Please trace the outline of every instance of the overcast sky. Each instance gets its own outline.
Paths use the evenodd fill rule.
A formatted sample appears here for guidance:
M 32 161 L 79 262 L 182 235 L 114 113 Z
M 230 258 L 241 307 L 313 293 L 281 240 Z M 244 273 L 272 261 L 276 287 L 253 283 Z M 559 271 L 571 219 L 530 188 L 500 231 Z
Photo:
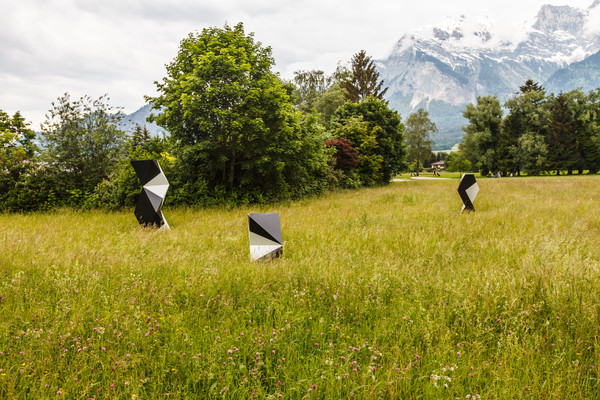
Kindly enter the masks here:
M 567 5 L 587 9 L 594 0 L 417 0 L 115 0 L 8 0 L 0 2 L 0 108 L 11 115 L 18 109 L 37 131 L 53 100 L 68 91 L 74 99 L 86 94 L 96 98 L 108 93 L 112 106 L 122 107 L 129 114 L 145 104 L 143 95 L 156 95 L 154 82 L 165 75 L 165 64 L 171 61 L 177 53 L 179 42 L 190 33 L 211 26 L 234 25 L 242 21 L 247 32 L 254 32 L 257 40 L 272 47 L 277 71 L 288 80 L 298 69 L 321 69 L 332 73 L 338 61 L 346 62 L 357 51 L 364 49 L 375 58 L 384 58 L 401 36 L 426 25 L 435 25 L 447 17 L 470 16 L 488 16 L 496 23 L 521 25 L 524 20 L 533 20 L 542 4 Z

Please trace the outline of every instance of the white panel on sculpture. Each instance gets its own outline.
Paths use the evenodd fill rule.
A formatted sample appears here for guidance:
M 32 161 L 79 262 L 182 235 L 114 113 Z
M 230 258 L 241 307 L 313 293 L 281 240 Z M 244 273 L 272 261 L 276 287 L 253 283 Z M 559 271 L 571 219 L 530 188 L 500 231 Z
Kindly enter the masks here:
M 162 185 L 146 186 L 145 189 L 164 199 L 166 196 L 167 191 L 168 191 L 169 186 L 168 184 L 166 185 Z
M 251 260 L 255 261 L 260 260 L 266 261 L 278 257 L 282 254 L 283 246 L 279 217 L 278 213 L 262 213 L 258 214 L 248 214 L 249 222 L 249 234 L 250 252 Z
M 264 259 L 269 259 L 277 256 L 277 253 L 282 249 L 283 245 L 250 245 L 250 254 L 253 261 Z

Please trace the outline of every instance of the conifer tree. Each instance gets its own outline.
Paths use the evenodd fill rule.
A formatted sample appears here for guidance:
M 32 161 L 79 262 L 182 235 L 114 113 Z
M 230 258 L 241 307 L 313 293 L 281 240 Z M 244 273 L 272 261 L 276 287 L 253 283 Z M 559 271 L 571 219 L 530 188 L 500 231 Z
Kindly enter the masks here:
M 579 156 L 577 148 L 575 122 L 571 110 L 569 109 L 567 96 L 561 92 L 553 101 L 550 111 L 549 123 L 546 132 L 546 143 L 548 147 L 549 163 L 549 167 L 555 170 L 558 176 L 561 169 L 566 169 L 570 175 L 579 162 Z
M 357 103 L 365 99 L 370 96 L 374 96 L 378 99 L 382 100 L 388 88 L 382 89 L 384 81 L 379 81 L 379 75 L 373 62 L 363 49 L 360 52 L 354 55 L 351 61 L 351 75 L 341 81 L 341 85 L 345 92 L 345 97 L 347 101 Z

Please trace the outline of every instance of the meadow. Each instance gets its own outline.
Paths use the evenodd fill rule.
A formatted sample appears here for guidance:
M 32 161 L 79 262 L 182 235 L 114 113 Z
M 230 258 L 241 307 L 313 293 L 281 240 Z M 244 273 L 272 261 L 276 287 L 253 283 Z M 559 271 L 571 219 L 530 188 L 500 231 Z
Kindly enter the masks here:
M 273 399 L 585 399 L 600 398 L 598 371 L 600 361 L 600 176 L 567 177 L 480 179 L 475 213 L 461 213 L 456 179 L 396 182 L 384 187 L 332 193 L 316 198 L 268 206 L 227 209 L 163 209 L 171 232 L 140 228 L 131 210 L 116 212 L 62 210 L 50 213 L 0 214 L 0 399 L 185 399 L 190 398 Z M 248 212 L 280 212 L 284 242 L 284 257 L 269 263 L 253 263 L 249 261 L 247 217 Z

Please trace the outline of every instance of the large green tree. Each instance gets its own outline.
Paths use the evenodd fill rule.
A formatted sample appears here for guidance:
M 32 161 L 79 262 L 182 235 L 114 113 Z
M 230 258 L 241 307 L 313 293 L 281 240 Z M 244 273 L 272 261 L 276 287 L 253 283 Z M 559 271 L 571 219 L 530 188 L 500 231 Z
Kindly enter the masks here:
M 600 169 L 600 89 L 596 89 L 587 94 L 580 90 L 573 90 L 563 94 L 568 98 L 567 102 L 573 114 L 575 126 L 575 135 L 578 153 L 575 159 L 576 167 L 581 175 L 586 168 L 591 173 L 597 173 Z
M 499 100 L 496 96 L 486 96 L 482 97 L 477 97 L 477 105 L 469 104 L 463 112 L 463 115 L 470 123 L 462 128 L 465 132 L 464 141 L 460 144 L 461 151 L 469 160 L 472 164 L 477 166 L 482 174 L 486 174 L 490 171 L 497 171 L 500 157 L 499 150 L 501 138 L 501 132 L 500 127 L 503 115 Z
M 505 106 L 508 110 L 508 113 L 502 122 L 499 152 L 500 169 L 506 173 L 515 171 L 518 175 L 523 167 L 518 161 L 523 158 L 517 154 L 521 152 L 518 148 L 519 137 L 527 133 L 535 136 L 535 138 L 529 137 L 535 143 L 539 143 L 539 138 L 536 136 L 545 137 L 546 130 L 548 123 L 549 114 L 545 90 L 537 83 L 531 80 L 527 80 L 524 85 L 520 87 L 520 92 L 516 93 L 514 97 L 506 101 Z
M 69 94 L 65 94 L 52 103 L 52 108 L 46 116 L 46 121 L 42 124 L 41 135 L 43 149 L 42 158 L 50 166 L 55 180 L 57 192 L 64 194 L 69 193 L 76 197 L 81 196 L 86 192 L 91 192 L 97 184 L 108 176 L 118 161 L 126 156 L 125 133 L 117 127 L 122 114 L 115 111 L 108 103 L 109 99 L 105 96 L 95 99 L 85 96 L 77 100 L 71 100 Z
M 206 28 L 200 33 L 192 33 L 181 42 L 178 54 L 167 67 L 167 76 L 157 83 L 158 97 L 147 97 L 157 114 L 150 118 L 169 131 L 177 143 L 183 182 L 191 185 L 203 181 L 210 191 L 248 194 L 256 199 L 264 195 L 278 197 L 315 188 L 315 180 L 327 164 L 323 131 L 312 117 L 303 117 L 293 106 L 291 96 L 294 88 L 284 84 L 271 69 L 274 63 L 270 48 L 254 40 L 253 34 L 246 34 L 242 23 L 232 26 Z
M 379 74 L 374 63 L 363 49 L 359 53 L 355 54 L 351 60 L 351 68 L 350 75 L 341 81 L 341 87 L 344 88 L 346 100 L 356 103 L 366 99 L 371 96 L 383 101 L 387 88 L 383 88 L 383 80 L 379 81 Z
M 404 143 L 404 132 L 405 128 L 397 111 L 390 109 L 384 101 L 371 96 L 359 103 L 347 102 L 337 109 L 332 121 L 342 126 L 350 123 L 365 134 L 357 135 L 365 138 L 353 140 L 349 138 L 353 147 L 359 150 L 359 158 L 363 159 L 365 155 L 360 151 L 363 146 L 369 147 L 369 154 L 373 164 L 368 168 L 373 172 L 372 179 L 365 179 L 366 183 L 388 183 L 393 176 L 405 168 L 405 160 L 406 151 Z M 364 129 L 359 126 L 364 123 Z M 342 133 L 337 133 L 337 137 Z
M 555 170 L 557 175 L 563 170 L 567 170 L 569 175 L 580 162 L 579 158 L 580 154 L 577 145 L 576 122 L 571 109 L 569 106 L 570 100 L 567 95 L 562 93 L 550 100 L 551 105 L 550 109 L 548 125 L 546 129 L 546 144 L 548 148 L 548 164 L 549 168 Z
M 425 161 L 431 157 L 433 140 L 431 137 L 437 130 L 436 125 L 430 120 L 428 112 L 423 109 L 418 109 L 417 111 L 409 115 L 406 121 L 406 132 L 407 158 L 408 162 L 416 163 L 416 171 L 419 172 Z

